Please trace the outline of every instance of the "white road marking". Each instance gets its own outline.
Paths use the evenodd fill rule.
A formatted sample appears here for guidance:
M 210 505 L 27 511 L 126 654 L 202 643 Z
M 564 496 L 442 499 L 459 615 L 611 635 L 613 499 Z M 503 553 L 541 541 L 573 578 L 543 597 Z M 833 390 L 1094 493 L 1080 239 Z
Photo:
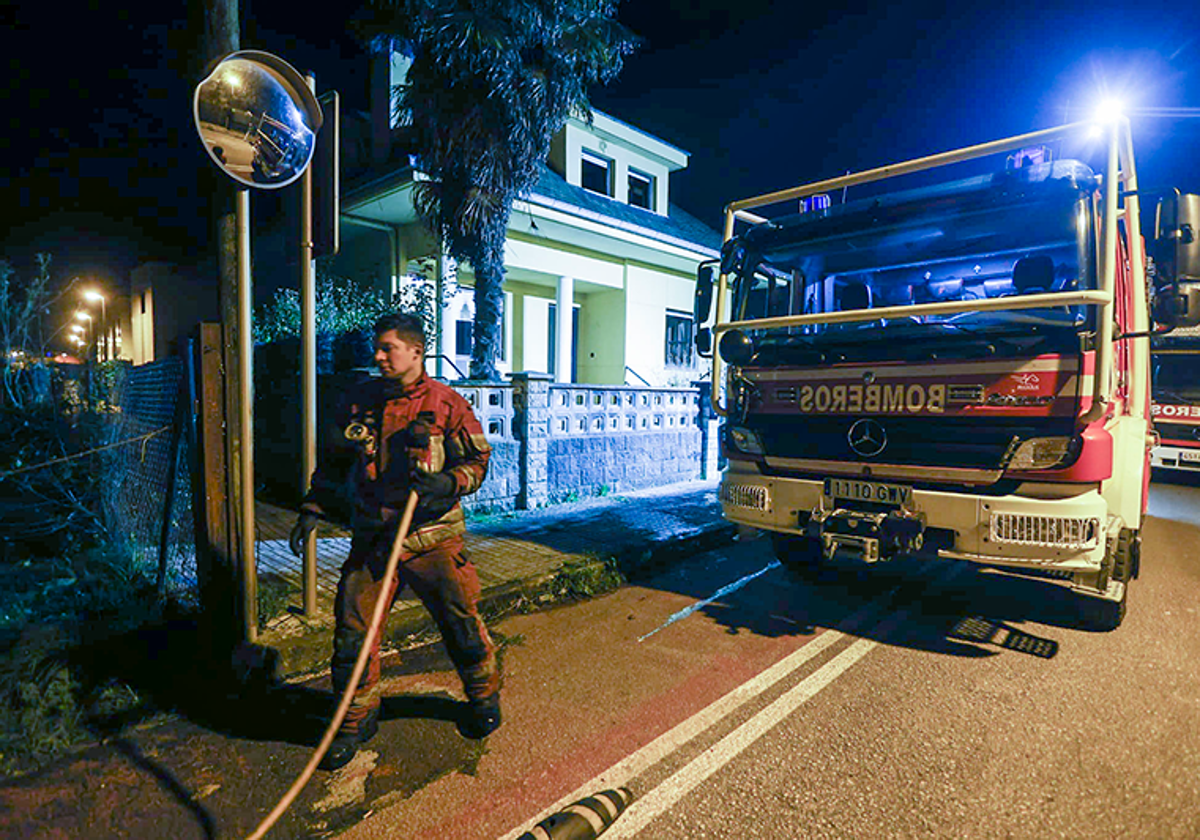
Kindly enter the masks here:
M 743 577 L 738 580 L 719 589 L 712 595 L 687 607 L 673 614 L 661 625 L 650 632 L 638 638 L 639 643 L 670 625 L 686 617 L 723 596 L 731 593 L 743 587 L 756 578 L 781 565 L 778 560 L 773 560 L 766 566 L 757 572 Z
M 825 664 L 650 791 L 634 801 L 620 818 L 605 834 L 605 840 L 617 840 L 634 837 L 654 819 L 664 813 L 695 788 L 834 681 L 880 643 L 863 638 L 857 640 Z M 872 636 L 884 637 L 907 619 L 910 610 L 904 609 L 890 614 L 873 629 Z M 926 591 L 943 586 L 963 571 L 967 564 L 956 564 L 948 569 L 947 573 L 934 580 Z
M 879 643 L 867 639 L 859 639 L 813 673 L 641 798 L 635 800 L 621 817 L 605 834 L 606 840 L 634 837 L 654 819 L 669 809 L 698 785 L 716 772 L 851 667 Z
M 732 690 L 716 701 L 577 788 L 503 836 L 500 840 L 514 840 L 551 814 L 597 791 L 620 786 L 660 761 L 750 700 L 756 697 L 846 636 L 842 631 L 829 629 L 818 637 Z M 895 592 L 895 588 L 886 592 L 839 624 L 847 631 L 866 621 L 883 607 Z

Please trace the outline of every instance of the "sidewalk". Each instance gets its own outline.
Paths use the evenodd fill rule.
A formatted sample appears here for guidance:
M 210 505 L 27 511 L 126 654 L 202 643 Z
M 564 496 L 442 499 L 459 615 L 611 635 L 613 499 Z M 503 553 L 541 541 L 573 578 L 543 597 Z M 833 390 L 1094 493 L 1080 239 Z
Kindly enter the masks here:
M 731 538 L 736 528 L 722 518 L 714 480 L 692 482 L 562 504 L 534 511 L 468 517 L 466 547 L 477 568 L 483 590 L 481 611 L 487 618 L 529 604 L 548 603 L 574 585 L 584 585 L 614 563 L 626 579 L 663 564 L 680 552 L 698 550 Z M 332 647 L 332 604 L 340 566 L 349 552 L 350 536 L 345 530 L 323 524 L 317 539 L 318 589 L 316 617 L 305 620 L 298 593 L 286 611 L 269 621 L 245 666 L 265 668 L 274 679 L 286 679 L 326 667 Z M 260 583 L 282 579 L 299 590 L 302 566 L 287 547 L 287 535 L 296 513 L 259 502 L 258 560 Z M 396 642 L 434 629 L 427 613 L 410 591 L 404 591 L 392 609 L 385 631 L 385 640 Z

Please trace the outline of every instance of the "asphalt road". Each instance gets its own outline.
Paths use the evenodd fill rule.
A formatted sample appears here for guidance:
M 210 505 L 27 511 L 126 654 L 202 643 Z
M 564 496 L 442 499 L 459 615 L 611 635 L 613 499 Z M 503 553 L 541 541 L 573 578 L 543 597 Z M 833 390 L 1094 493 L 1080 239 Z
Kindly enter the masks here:
M 594 792 L 626 785 L 637 798 L 602 839 L 877 837 L 1200 838 L 1200 478 L 1152 485 L 1151 518 L 1146 526 L 1141 577 L 1131 586 L 1128 618 L 1110 634 L 1082 629 L 1078 597 L 1052 579 L 1022 578 L 957 562 L 897 562 L 864 569 L 841 564 L 797 580 L 775 564 L 765 541 L 751 540 L 690 558 L 660 576 L 589 601 L 505 619 L 494 628 L 502 647 L 505 725 L 483 742 L 464 739 L 455 726 L 462 689 L 440 644 L 418 648 L 385 660 L 380 732 L 346 769 L 314 778 L 269 837 L 428 838 L 432 840 L 514 840 L 537 821 Z M 236 838 L 246 836 L 291 784 L 325 727 L 330 701 L 328 677 L 268 692 L 225 694 L 201 674 L 156 699 L 179 713 L 154 717 L 0 788 L 0 837 Z M 171 659 L 186 655 L 186 640 L 155 655 Z
M 583 795 L 618 785 L 628 785 L 636 802 L 603 836 L 653 838 L 932 837 L 1200 837 L 1200 481 L 1175 484 L 1154 483 L 1140 579 L 1133 584 L 1126 623 L 1110 634 L 1081 629 L 1074 595 L 1052 580 L 1027 579 L 957 563 L 904 563 L 868 570 L 837 567 L 799 581 L 776 566 L 763 540 L 696 557 L 666 575 L 586 603 L 506 620 L 499 628 L 512 641 L 505 654 L 505 725 L 489 738 L 478 762 L 422 785 L 372 798 L 373 774 L 419 762 L 427 744 L 382 740 L 356 772 L 371 812 L 344 837 L 515 838 L 538 819 Z M 445 671 L 396 675 L 389 687 L 403 695 L 454 693 L 452 675 Z M 348 782 L 328 777 L 319 782 L 333 792 Z M 756 574 L 740 587 L 707 601 L 721 589 Z

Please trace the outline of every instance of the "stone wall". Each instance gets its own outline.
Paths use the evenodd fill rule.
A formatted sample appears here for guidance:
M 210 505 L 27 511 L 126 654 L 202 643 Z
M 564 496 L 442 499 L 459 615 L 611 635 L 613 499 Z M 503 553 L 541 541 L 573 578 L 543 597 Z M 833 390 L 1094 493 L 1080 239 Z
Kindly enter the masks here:
M 534 508 L 576 497 L 629 490 L 716 476 L 716 424 L 707 402 L 707 382 L 692 388 L 652 388 L 555 384 L 543 373 L 516 373 L 510 383 L 451 383 L 473 408 L 493 449 L 488 477 L 480 491 L 464 501 L 465 507 L 479 512 Z M 284 502 L 297 503 L 301 486 L 299 396 L 294 376 L 268 376 L 266 364 L 256 392 L 256 479 L 270 496 Z M 326 424 L 343 391 L 361 374 L 319 377 L 319 423 Z
M 646 388 L 615 386 L 553 385 L 549 387 L 547 474 L 551 502 L 567 497 L 629 490 L 690 480 L 701 476 L 702 430 L 698 422 L 699 396 L 698 389 Z
M 471 406 L 482 427 L 492 449 L 487 478 L 479 491 L 464 500 L 464 507 L 471 511 L 515 510 L 520 492 L 521 477 L 520 472 L 521 445 L 514 427 L 514 388 L 513 384 L 465 385 L 453 384 L 454 388 Z

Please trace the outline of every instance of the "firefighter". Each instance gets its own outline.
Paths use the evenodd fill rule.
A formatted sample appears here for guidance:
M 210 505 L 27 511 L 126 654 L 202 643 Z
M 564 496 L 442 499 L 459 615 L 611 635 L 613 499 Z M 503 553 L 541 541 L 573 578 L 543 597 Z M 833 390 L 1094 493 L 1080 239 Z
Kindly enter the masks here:
M 451 388 L 428 377 L 424 370 L 425 336 L 421 319 L 411 314 L 384 314 L 375 324 L 375 360 L 383 375 L 359 384 L 348 394 L 336 420 L 334 445 L 324 448 L 289 543 L 298 556 L 303 541 L 322 517 L 347 513 L 353 528 L 351 551 L 342 568 L 336 596 L 332 675 L 335 698 L 344 692 L 369 625 L 399 521 L 410 490 L 417 490 L 419 501 L 391 591 L 383 594 L 390 608 L 399 590 L 408 585 L 433 616 L 469 699 L 459 727 L 466 737 L 482 738 L 500 726 L 499 682 L 494 645 L 476 608 L 481 591 L 476 571 L 464 549 L 465 517 L 458 499 L 479 489 L 486 475 L 491 449 L 469 404 Z M 379 633 L 373 643 L 368 664 L 345 719 L 321 766 L 330 770 L 344 766 L 376 731 L 380 704 Z

